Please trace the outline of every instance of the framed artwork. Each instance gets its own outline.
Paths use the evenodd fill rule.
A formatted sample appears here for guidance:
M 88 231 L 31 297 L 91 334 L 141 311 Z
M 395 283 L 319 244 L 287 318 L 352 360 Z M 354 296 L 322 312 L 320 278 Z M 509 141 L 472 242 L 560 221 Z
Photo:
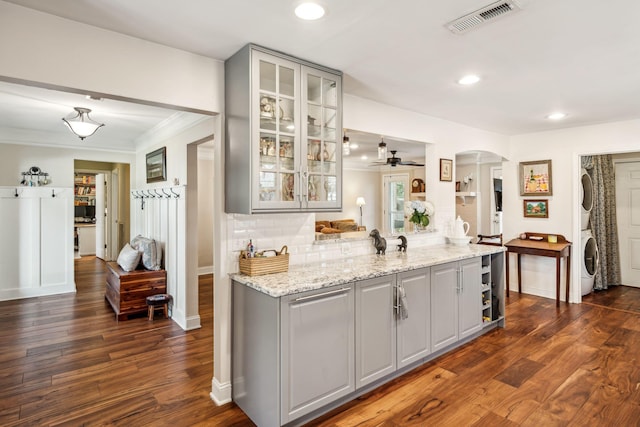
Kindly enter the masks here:
M 440 181 L 446 181 L 451 182 L 452 180 L 452 171 L 453 161 L 450 159 L 440 159 Z
M 146 155 L 146 182 L 149 183 L 155 182 L 166 181 L 166 147 L 163 147 L 147 154 Z
M 523 202 L 523 214 L 525 218 L 548 218 L 548 199 L 544 199 L 532 200 L 525 199 Z
M 519 165 L 519 180 L 520 196 L 552 196 L 552 175 L 551 160 L 539 161 L 521 162 Z

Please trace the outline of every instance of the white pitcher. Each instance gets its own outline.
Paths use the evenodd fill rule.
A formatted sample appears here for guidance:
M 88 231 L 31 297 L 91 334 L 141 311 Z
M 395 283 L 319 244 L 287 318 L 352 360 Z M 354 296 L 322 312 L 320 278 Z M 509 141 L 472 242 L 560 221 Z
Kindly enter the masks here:
M 458 216 L 455 221 L 454 228 L 454 237 L 464 237 L 467 235 L 470 226 L 468 222 L 463 221 L 460 216 Z

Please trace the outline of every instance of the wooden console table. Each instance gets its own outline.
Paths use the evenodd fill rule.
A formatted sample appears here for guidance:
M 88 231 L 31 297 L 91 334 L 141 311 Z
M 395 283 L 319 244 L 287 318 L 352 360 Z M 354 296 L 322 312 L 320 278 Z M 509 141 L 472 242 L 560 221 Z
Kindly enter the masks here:
M 521 293 L 521 256 L 522 254 L 552 257 L 556 259 L 556 306 L 559 306 L 560 296 L 560 268 L 561 258 L 566 257 L 566 302 L 569 303 L 570 275 L 571 244 L 564 236 L 555 234 L 550 234 L 557 237 L 557 243 L 549 243 L 548 238 L 549 234 L 526 232 L 526 239 L 514 239 L 505 244 L 507 249 L 506 264 L 506 276 L 507 298 L 509 295 L 509 253 L 517 253 L 518 292 Z

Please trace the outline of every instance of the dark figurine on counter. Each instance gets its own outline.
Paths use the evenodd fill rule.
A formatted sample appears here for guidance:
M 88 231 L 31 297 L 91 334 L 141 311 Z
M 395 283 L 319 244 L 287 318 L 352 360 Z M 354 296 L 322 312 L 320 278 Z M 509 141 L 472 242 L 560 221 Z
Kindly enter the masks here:
M 401 235 L 397 238 L 401 241 L 401 245 L 397 245 L 398 251 L 407 253 L 406 252 L 407 246 L 407 240 L 405 236 Z
M 377 251 L 376 254 L 380 255 L 385 255 L 386 247 L 387 246 L 385 238 L 381 237 L 379 232 L 377 229 L 373 229 L 368 236 L 373 237 L 374 241 L 373 244 Z

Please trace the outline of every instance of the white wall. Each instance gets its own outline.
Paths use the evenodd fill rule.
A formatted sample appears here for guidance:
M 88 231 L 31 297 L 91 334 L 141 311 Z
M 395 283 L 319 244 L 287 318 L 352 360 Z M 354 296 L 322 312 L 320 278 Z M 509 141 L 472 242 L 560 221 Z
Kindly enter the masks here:
M 32 146 L 26 145 L 17 145 L 5 140 L 0 133 L 0 186 L 8 186 L 19 185 L 21 178 L 21 172 L 26 171 L 33 166 L 37 166 L 43 171 L 49 173 L 51 181 L 51 186 L 72 188 L 74 184 L 74 160 L 77 159 L 118 163 L 130 163 L 132 169 L 135 169 L 134 158 L 133 154 L 109 151 L 87 150 L 82 150 L 36 145 Z
M 570 302 L 580 301 L 580 207 L 582 194 L 580 184 L 580 155 L 638 151 L 640 144 L 640 120 L 627 121 L 516 136 L 511 138 L 511 149 L 507 161 L 503 162 L 503 184 L 504 236 L 507 241 L 525 231 L 562 234 L 573 243 L 571 286 Z M 553 195 L 549 198 L 549 218 L 545 219 L 523 218 L 522 199 L 518 190 L 518 163 L 524 161 L 545 160 L 552 159 Z M 522 258 L 523 292 L 555 299 L 555 279 L 551 273 L 556 267 L 553 259 L 526 256 Z M 511 289 L 517 289 L 516 280 L 516 272 L 513 261 L 511 271 Z M 564 265 L 562 275 L 562 289 L 564 289 Z
M 506 136 L 431 117 L 346 94 L 344 98 L 344 127 L 376 134 L 386 135 L 428 143 L 426 147 L 426 185 L 427 199 L 432 201 L 436 207 L 435 226 L 440 230 L 455 217 L 455 182 L 439 182 L 439 158 L 455 159 L 455 153 L 478 150 L 491 152 L 503 157 L 508 157 L 509 149 L 509 138 Z
M 223 63 L 213 59 L 57 17 L 5 2 L 0 3 L 0 76 L 64 87 L 132 98 L 211 112 L 221 112 L 223 103 Z M 87 52 L 94 52 L 87 59 Z

